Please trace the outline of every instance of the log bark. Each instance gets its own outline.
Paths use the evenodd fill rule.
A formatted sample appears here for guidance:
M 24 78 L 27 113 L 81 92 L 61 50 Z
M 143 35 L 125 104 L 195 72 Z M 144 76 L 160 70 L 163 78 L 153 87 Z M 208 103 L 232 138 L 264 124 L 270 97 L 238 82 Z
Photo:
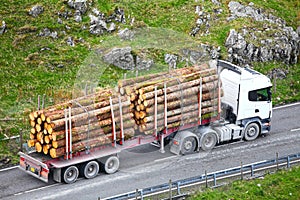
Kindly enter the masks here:
M 167 116 L 168 118 L 172 116 L 183 114 L 192 111 L 197 110 L 199 108 L 198 103 L 187 106 L 180 108 L 167 111 Z M 143 120 L 145 123 L 154 121 L 154 115 L 150 115 L 150 116 L 144 118 L 144 120 Z M 212 110 L 217 109 L 217 107 L 215 108 L 212 107 L 212 105 L 202 104 L 202 110 L 204 110 L 208 108 Z M 161 113 L 157 114 L 157 120 L 164 118 L 165 114 L 164 113 Z M 209 102 L 211 102 L 210 100 Z
M 88 130 L 92 131 L 97 130 L 95 131 L 99 131 L 99 134 L 107 134 L 112 132 L 112 127 L 111 125 L 103 127 L 100 126 L 98 122 L 93 124 L 72 128 L 72 136 L 74 137 L 77 135 L 82 134 L 86 134 Z M 60 140 L 64 138 L 65 138 L 65 131 L 63 130 L 61 131 L 52 133 L 52 139 L 53 141 Z M 123 128 L 126 129 L 127 129 L 134 126 L 135 123 L 134 120 L 128 120 L 123 122 Z M 120 124 L 116 124 L 116 130 L 119 130 L 120 128 Z
M 85 150 L 86 146 L 88 146 L 91 148 L 92 148 L 103 145 L 104 144 L 108 144 L 112 141 L 108 138 L 112 136 L 106 135 L 102 135 L 97 137 L 90 139 L 92 140 L 87 140 L 74 143 L 72 146 L 72 150 L 74 153 Z M 61 156 L 65 155 L 66 151 L 65 147 L 60 147 L 62 148 L 56 148 L 58 149 L 52 148 L 50 150 L 50 156 L 53 158 L 57 158 Z
M 91 138 L 99 137 L 99 136 L 104 134 L 99 130 L 94 130 L 90 132 L 88 136 L 87 132 L 86 134 L 74 135 L 76 136 L 72 137 L 72 143 L 77 142 L 82 140 L 86 140 L 88 138 L 93 139 Z M 62 139 L 57 141 L 52 141 L 52 146 L 53 148 L 57 148 L 62 147 L 66 145 L 65 140 L 66 139 Z M 134 136 L 135 130 L 133 128 L 129 128 L 124 130 L 124 136 L 125 138 L 129 138 Z M 116 131 L 116 139 L 121 139 L 121 133 L 120 131 Z M 111 135 L 113 134 L 109 134 L 107 135 Z M 112 138 L 111 139 L 112 141 Z
M 188 120 L 193 121 L 197 121 L 198 119 L 198 114 L 199 116 L 198 110 L 192 110 L 192 111 L 185 113 L 175 115 L 167 118 L 167 124 L 171 124 L 176 122 L 180 122 L 182 121 L 184 122 Z M 210 113 L 212 113 L 216 110 L 212 107 L 208 107 L 201 110 L 201 114 L 204 115 Z M 153 119 L 151 122 L 147 123 L 146 124 L 145 130 L 139 130 L 142 131 L 146 131 L 151 129 L 155 129 Z M 163 118 L 161 118 L 157 120 L 157 127 L 161 127 L 164 128 L 164 124 L 165 122 Z
M 169 94 L 175 92 L 183 92 L 186 90 L 188 90 L 193 87 L 198 87 L 198 92 L 199 90 L 200 80 L 198 79 L 196 80 L 190 81 L 182 84 L 176 85 L 169 87 L 166 88 L 166 93 Z M 211 82 L 207 82 L 202 85 L 202 91 L 203 93 L 208 92 L 212 90 L 215 90 L 216 87 L 217 89 L 218 81 L 214 79 L 216 77 L 209 77 Z M 143 96 L 142 98 L 143 100 L 147 100 L 155 97 L 155 91 L 151 92 L 149 92 L 145 94 L 141 95 Z M 158 89 L 157 91 L 157 95 L 159 96 L 164 95 L 164 89 Z
M 189 98 L 193 96 L 197 96 L 199 92 L 199 88 L 200 87 L 197 86 L 181 91 L 174 92 L 167 95 L 167 101 L 181 100 L 179 99 L 182 97 L 187 97 Z M 213 89 L 209 92 L 203 93 L 202 96 L 202 100 L 204 101 L 216 98 L 218 95 L 218 91 L 216 87 L 215 89 Z M 153 98 L 146 101 L 144 101 L 144 105 L 148 107 L 152 106 L 155 102 L 155 99 Z M 163 103 L 165 99 L 164 100 L 164 95 L 160 96 L 158 96 L 157 101 L 157 103 Z

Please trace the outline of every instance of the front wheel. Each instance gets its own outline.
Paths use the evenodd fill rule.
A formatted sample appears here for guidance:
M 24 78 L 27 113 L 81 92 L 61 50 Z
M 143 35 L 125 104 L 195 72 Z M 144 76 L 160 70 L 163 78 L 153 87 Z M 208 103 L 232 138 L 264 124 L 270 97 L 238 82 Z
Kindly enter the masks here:
M 254 140 L 259 136 L 260 132 L 260 128 L 258 124 L 256 123 L 251 123 L 246 127 L 244 135 L 245 140 L 250 141 Z

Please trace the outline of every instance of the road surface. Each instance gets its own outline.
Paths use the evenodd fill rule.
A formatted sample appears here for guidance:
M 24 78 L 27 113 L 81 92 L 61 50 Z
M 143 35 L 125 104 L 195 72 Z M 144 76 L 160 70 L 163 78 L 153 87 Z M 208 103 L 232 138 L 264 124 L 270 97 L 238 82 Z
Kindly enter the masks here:
M 165 154 L 161 154 L 158 148 L 150 145 L 146 145 L 120 153 L 120 160 L 121 164 L 120 169 L 117 173 L 110 175 L 100 174 L 95 179 L 87 180 L 82 178 L 73 184 L 68 185 L 51 181 L 47 184 L 40 181 L 23 172 L 16 168 L 13 168 L 0 171 L 0 199 L 70 199 L 74 200 L 85 199 L 94 199 L 103 198 L 135 190 L 135 189 L 148 187 L 163 183 L 167 183 L 170 179 L 174 181 L 185 178 L 202 175 L 206 169 L 208 173 L 228 168 L 240 166 L 241 162 L 247 164 L 264 160 L 274 159 L 277 151 L 280 157 L 300 152 L 300 103 L 279 107 L 274 109 L 272 123 L 272 131 L 264 137 L 259 137 L 257 140 L 249 142 L 239 141 L 218 146 L 211 151 L 207 152 L 201 151 L 192 155 L 178 156 L 171 154 L 167 145 Z

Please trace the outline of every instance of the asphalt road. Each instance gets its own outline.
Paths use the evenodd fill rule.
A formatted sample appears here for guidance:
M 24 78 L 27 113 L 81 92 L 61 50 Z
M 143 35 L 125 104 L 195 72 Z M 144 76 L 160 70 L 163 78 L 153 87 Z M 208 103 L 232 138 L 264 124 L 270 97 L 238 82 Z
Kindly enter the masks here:
M 55 183 L 51 181 L 47 184 L 40 181 L 23 172 L 16 168 L 4 170 L 0 171 L 0 199 L 70 199 L 74 200 L 81 199 L 94 199 L 103 198 L 122 193 L 132 191 L 138 188 L 143 188 L 153 186 L 159 184 L 166 183 L 171 179 L 175 181 L 181 179 L 201 175 L 207 170 L 208 173 L 228 168 L 239 166 L 241 162 L 248 164 L 264 160 L 274 159 L 277 151 L 280 157 L 300 152 L 300 103 L 273 109 L 272 131 L 264 137 L 261 137 L 254 141 L 250 142 L 239 141 L 218 146 L 211 151 L 207 152 L 199 151 L 201 152 L 185 156 L 176 156 L 170 153 L 167 145 L 165 154 L 161 154 L 157 148 L 150 145 L 146 145 L 120 153 L 120 160 L 121 164 L 120 169 L 117 173 L 110 175 L 100 174 L 96 178 L 89 180 L 81 179 L 74 183 L 69 185 L 61 183 Z

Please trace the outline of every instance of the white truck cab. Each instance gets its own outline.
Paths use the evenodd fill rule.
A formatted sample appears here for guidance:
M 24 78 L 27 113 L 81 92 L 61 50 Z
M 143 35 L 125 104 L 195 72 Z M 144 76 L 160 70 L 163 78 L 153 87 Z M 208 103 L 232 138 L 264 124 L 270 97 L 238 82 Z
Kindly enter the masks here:
M 252 69 L 240 67 L 226 61 L 219 60 L 210 62 L 210 67 L 218 69 L 220 84 L 219 84 L 223 91 L 220 97 L 221 111 L 219 120 L 215 120 L 208 124 L 199 125 L 197 129 L 185 130 L 178 133 L 174 136 L 170 151 L 176 154 L 182 154 L 191 153 L 196 150 L 209 150 L 219 143 L 240 139 L 244 139 L 248 141 L 256 139 L 260 134 L 263 134 L 269 132 L 271 128 L 272 107 L 271 94 L 271 89 L 272 85 L 270 79 L 264 75 Z

